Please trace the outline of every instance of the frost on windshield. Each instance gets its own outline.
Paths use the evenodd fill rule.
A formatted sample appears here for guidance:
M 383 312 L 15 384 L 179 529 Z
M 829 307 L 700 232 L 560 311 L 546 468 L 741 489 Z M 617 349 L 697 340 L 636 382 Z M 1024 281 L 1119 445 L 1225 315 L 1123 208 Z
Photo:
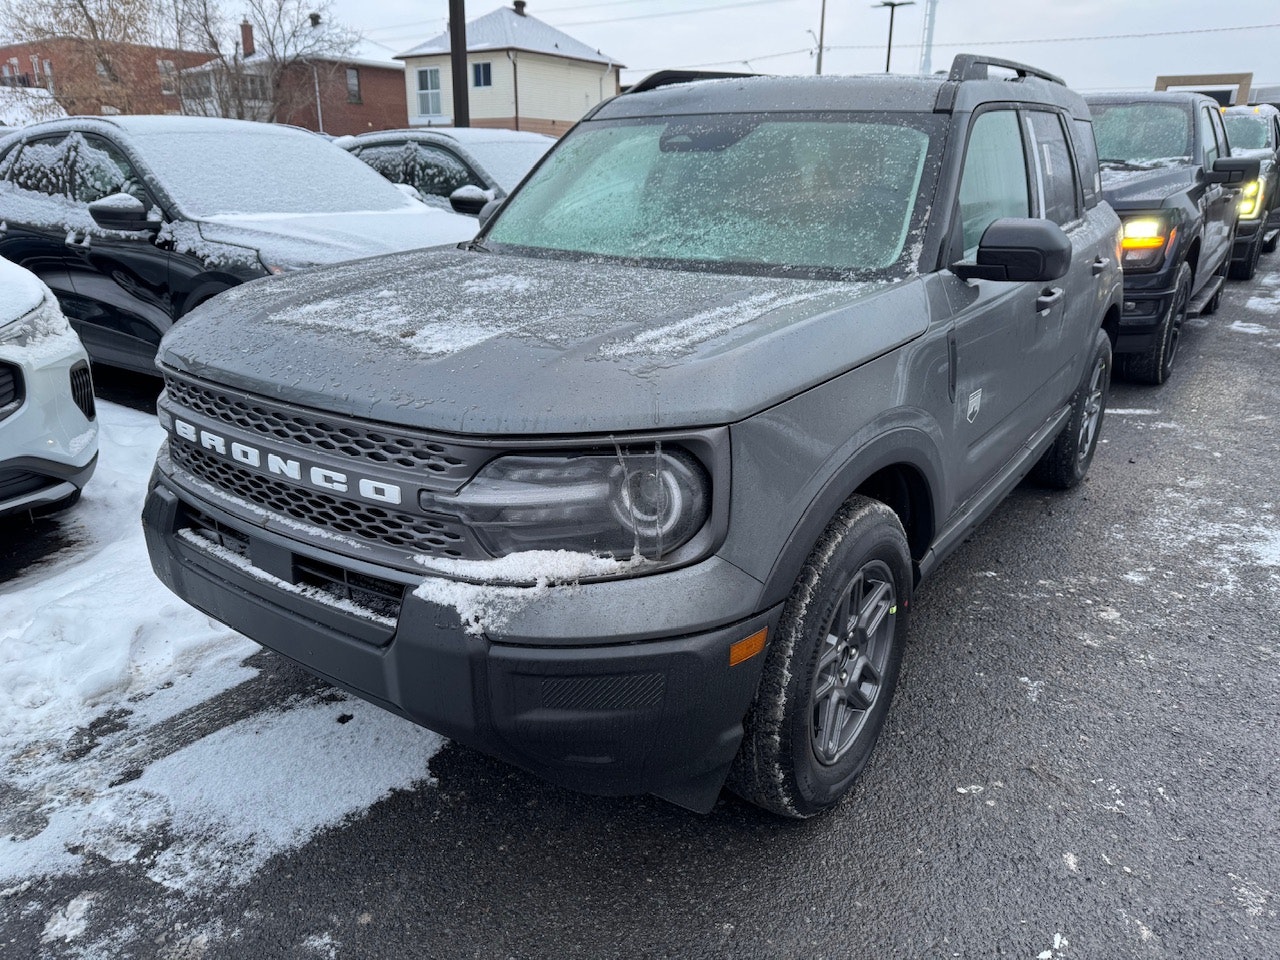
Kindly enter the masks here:
M 808 120 L 733 115 L 672 120 L 594 124 L 578 128 L 505 208 L 488 237 L 493 243 L 639 259 L 726 263 L 858 273 L 883 270 L 895 264 L 903 253 L 930 143 L 926 132 L 888 121 Z
M 1266 118 L 1259 114 L 1226 114 L 1224 118 L 1229 142 L 1232 148 L 1251 149 L 1267 149 L 1271 146 L 1269 142 L 1269 124 Z
M 1193 146 L 1191 115 L 1180 105 L 1149 102 L 1126 104 L 1091 104 L 1100 162 L 1158 166 L 1185 162 L 1190 159 Z

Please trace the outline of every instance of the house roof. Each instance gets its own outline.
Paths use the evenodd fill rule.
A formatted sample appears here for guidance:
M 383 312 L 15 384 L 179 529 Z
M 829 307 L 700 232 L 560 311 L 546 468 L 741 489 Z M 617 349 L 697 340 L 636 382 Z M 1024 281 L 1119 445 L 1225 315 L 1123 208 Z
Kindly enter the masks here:
M 513 8 L 503 7 L 466 23 L 467 49 L 468 53 L 505 49 L 514 49 L 622 67 L 617 60 L 585 44 L 528 14 L 519 14 Z M 403 53 L 396 55 L 396 59 L 450 54 L 450 37 L 447 31 Z

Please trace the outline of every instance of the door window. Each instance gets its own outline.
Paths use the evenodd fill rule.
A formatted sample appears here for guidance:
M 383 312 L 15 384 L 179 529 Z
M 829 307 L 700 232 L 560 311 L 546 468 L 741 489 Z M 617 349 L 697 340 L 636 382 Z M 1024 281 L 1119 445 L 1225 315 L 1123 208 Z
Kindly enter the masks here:
M 113 194 L 124 193 L 137 198 L 149 207 L 151 203 L 139 176 L 128 159 L 115 145 L 95 137 L 86 138 L 78 151 L 75 166 L 75 199 L 82 204 L 87 204 Z
M 1101 199 L 1101 182 L 1097 146 L 1092 124 L 1089 120 L 1075 119 L 1072 124 L 1073 138 L 1075 144 L 1085 209 L 1092 209 Z
M 1203 144 L 1203 161 L 1206 171 L 1211 170 L 1214 164 L 1221 154 L 1219 140 L 1216 135 L 1212 116 L 1208 108 L 1202 108 L 1199 115 L 1199 122 L 1201 137 Z
M 24 190 L 59 197 L 69 197 L 71 193 L 74 150 L 76 141 L 80 139 L 77 135 L 63 135 L 34 140 L 24 145 L 9 171 L 9 179 L 18 187 Z
M 1078 219 L 1076 180 L 1069 147 L 1058 114 L 1044 111 L 1028 111 L 1027 116 L 1029 139 L 1036 168 L 1036 190 L 1040 215 L 1061 225 Z
M 1027 217 L 1030 213 L 1028 172 L 1022 137 L 1016 113 L 1011 110 L 996 110 L 982 114 L 973 122 L 960 185 L 959 201 L 965 256 L 972 257 L 984 231 L 994 220 L 1004 217 Z

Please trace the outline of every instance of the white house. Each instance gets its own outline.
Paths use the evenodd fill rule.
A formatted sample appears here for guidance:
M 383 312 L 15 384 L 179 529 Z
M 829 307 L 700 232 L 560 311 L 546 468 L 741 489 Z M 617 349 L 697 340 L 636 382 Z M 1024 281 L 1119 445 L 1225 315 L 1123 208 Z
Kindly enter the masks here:
M 620 71 L 624 65 L 526 13 L 526 0 L 514 0 L 513 8 L 502 7 L 466 24 L 470 116 L 472 126 L 515 129 L 559 136 L 596 104 L 620 91 Z M 449 35 L 448 31 L 396 57 L 404 61 L 409 125 L 452 125 L 453 100 Z

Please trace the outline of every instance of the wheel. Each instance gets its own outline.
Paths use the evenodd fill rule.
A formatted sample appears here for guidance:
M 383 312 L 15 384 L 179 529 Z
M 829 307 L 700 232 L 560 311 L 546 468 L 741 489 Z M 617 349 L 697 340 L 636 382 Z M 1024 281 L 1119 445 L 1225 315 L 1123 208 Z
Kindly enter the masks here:
M 1273 233 L 1270 239 L 1263 242 L 1260 250 L 1264 253 L 1271 253 L 1275 251 L 1280 243 L 1280 231 Z
M 1177 273 L 1174 296 L 1160 326 L 1156 331 L 1154 343 L 1144 352 L 1124 355 L 1124 372 L 1126 376 L 1138 382 L 1156 385 L 1163 384 L 1169 377 L 1179 347 L 1181 327 L 1186 318 L 1191 291 L 1192 273 L 1188 264 L 1182 262 Z M 1210 312 L 1207 306 L 1204 312 Z
M 883 725 L 897 681 L 907 630 L 907 613 L 913 582 L 911 560 L 905 535 L 896 514 L 881 502 L 855 495 L 844 505 L 823 533 L 795 583 L 768 653 L 759 691 L 744 724 L 744 739 L 729 776 L 728 786 L 749 802 L 786 817 L 806 818 L 836 806 L 866 764 Z
M 1228 276 L 1232 279 L 1247 281 L 1253 279 L 1262 251 L 1262 237 L 1260 232 L 1251 245 L 1243 261 L 1230 264 Z
M 1085 478 L 1097 446 L 1108 399 L 1112 365 L 1111 341 L 1105 331 L 1100 330 L 1096 334 L 1092 357 L 1081 383 L 1071 401 L 1071 414 L 1065 426 L 1034 468 L 1033 479 L 1047 486 L 1065 490 L 1074 487 Z

